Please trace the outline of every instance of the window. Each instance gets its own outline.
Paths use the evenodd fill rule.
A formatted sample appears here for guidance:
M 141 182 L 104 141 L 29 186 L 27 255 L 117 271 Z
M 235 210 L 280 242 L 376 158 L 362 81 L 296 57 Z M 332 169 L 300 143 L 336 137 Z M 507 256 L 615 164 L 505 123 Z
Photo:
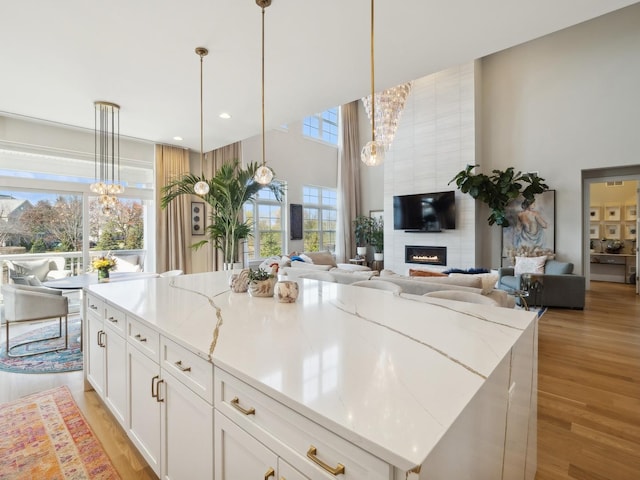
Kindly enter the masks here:
M 283 206 L 286 201 L 278 202 L 274 194 L 269 188 L 265 187 L 258 192 L 256 199 L 252 202 L 248 202 L 244 207 L 244 216 L 253 226 L 253 236 L 247 239 L 247 255 L 249 260 L 255 260 L 269 257 L 275 255 L 281 255 L 284 251 L 284 236 Z
M 339 122 L 338 107 L 334 107 L 322 112 L 306 117 L 303 122 L 303 135 L 312 138 L 320 140 L 333 145 L 337 145 L 338 141 L 338 130 Z
M 328 250 L 332 252 L 335 250 L 337 217 L 337 190 L 324 187 L 305 186 L 303 189 L 303 230 L 304 251 L 313 251 Z

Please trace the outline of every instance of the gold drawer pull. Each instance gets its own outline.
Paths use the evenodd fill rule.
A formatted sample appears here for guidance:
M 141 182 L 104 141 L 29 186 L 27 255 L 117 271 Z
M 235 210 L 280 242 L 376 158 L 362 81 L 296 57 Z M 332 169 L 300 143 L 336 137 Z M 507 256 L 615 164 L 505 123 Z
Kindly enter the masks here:
M 184 367 L 181 360 L 174 362 L 175 365 L 180 371 L 185 372 L 189 372 L 191 371 L 191 367 Z
M 268 480 L 270 477 L 275 476 L 275 472 L 273 468 L 271 466 L 267 471 L 264 476 L 264 480 Z
M 146 342 L 147 340 L 146 338 L 142 338 L 140 334 L 136 334 L 134 338 L 141 342 Z
M 230 402 L 232 406 L 245 415 L 255 415 L 255 409 L 252 407 L 248 409 L 245 409 L 239 405 L 239 401 L 238 397 L 234 397 Z
M 335 468 L 331 467 L 325 463 L 317 457 L 317 449 L 312 444 L 307 453 L 307 457 L 315 463 L 331 474 L 335 476 L 345 473 L 345 466 L 339 463 L 337 465 Z

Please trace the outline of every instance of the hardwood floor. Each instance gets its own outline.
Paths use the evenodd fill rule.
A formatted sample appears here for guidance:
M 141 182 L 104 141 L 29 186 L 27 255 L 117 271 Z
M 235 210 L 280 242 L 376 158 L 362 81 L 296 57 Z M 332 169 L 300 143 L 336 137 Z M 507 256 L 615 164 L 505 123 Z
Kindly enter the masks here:
M 561 479 L 600 480 L 636 480 L 640 478 L 640 297 L 635 295 L 635 286 L 603 282 L 592 282 L 592 287 L 587 295 L 585 311 L 549 309 L 539 322 L 538 466 L 536 480 Z
M 640 476 L 640 297 L 634 295 L 634 286 L 592 281 L 592 289 L 588 292 L 585 310 L 548 309 L 539 322 L 538 461 L 537 480 L 637 480 Z M 94 392 L 83 392 L 82 372 L 41 375 L 24 375 L 0 372 L 0 402 L 5 402 L 27 394 L 64 384 L 68 385 L 77 402 L 123 479 L 156 479 L 154 475 Z

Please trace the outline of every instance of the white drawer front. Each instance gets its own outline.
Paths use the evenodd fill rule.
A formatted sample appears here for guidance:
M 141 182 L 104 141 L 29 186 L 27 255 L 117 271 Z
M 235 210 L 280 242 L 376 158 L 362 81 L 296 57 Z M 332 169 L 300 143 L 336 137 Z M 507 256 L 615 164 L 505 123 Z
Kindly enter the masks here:
M 128 339 L 129 343 L 135 346 L 154 361 L 159 363 L 159 334 L 149 327 L 134 319 L 129 317 L 126 322 L 128 331 Z
M 196 355 L 169 339 L 161 337 L 161 367 L 170 372 L 190 389 L 210 404 L 213 405 L 213 365 L 208 361 Z
M 107 304 L 106 307 L 106 320 L 105 324 L 110 326 L 112 330 L 123 336 L 125 335 L 126 327 L 126 317 L 125 313 L 118 309 L 112 306 Z
M 391 467 L 386 463 L 264 394 L 216 367 L 214 374 L 216 391 L 215 396 L 215 408 L 224 413 L 235 422 L 286 459 L 286 461 L 302 473 L 313 478 L 335 478 L 349 480 L 359 480 L 365 478 L 373 480 L 388 480 L 392 473 Z M 283 444 L 284 454 L 271 445 L 274 437 Z M 343 473 L 329 473 L 329 469 L 341 470 L 341 466 L 345 469 Z M 286 454 L 290 450 L 294 451 L 295 455 Z
M 95 315 L 97 318 L 104 319 L 105 313 L 105 304 L 103 300 L 90 294 L 87 294 L 85 299 L 86 309 L 87 314 Z

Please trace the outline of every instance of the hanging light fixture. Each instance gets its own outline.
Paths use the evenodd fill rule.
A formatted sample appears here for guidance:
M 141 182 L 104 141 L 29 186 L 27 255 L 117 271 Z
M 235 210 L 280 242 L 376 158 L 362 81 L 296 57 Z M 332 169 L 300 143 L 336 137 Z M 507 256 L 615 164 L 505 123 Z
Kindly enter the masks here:
M 110 102 L 100 101 L 94 101 L 94 133 L 95 151 L 94 155 L 95 169 L 95 182 L 90 185 L 90 190 L 99 195 L 98 199 L 104 213 L 111 213 L 117 202 L 115 195 L 123 192 L 124 188 L 120 180 L 120 160 L 119 105 Z
M 203 164 L 204 166 L 203 154 L 204 156 L 203 149 L 203 57 L 208 54 L 208 50 L 203 47 L 196 47 L 195 52 L 200 58 L 200 158 L 201 176 L 204 177 Z M 203 180 L 197 181 L 194 186 L 194 192 L 199 195 L 206 195 L 210 189 L 208 183 Z
M 261 43 L 262 47 L 261 54 L 261 97 L 262 105 L 261 109 L 262 115 L 261 121 L 262 127 L 262 131 L 261 135 L 262 141 L 262 164 L 256 171 L 254 178 L 257 182 L 263 185 L 269 184 L 272 180 L 274 175 L 272 170 L 266 165 L 265 154 L 265 72 L 265 46 L 264 48 L 265 41 L 264 28 L 265 8 L 271 5 L 272 0 L 256 0 L 256 4 L 262 9 L 262 34 Z
M 374 0 L 371 0 L 370 52 L 371 72 L 371 95 L 362 99 L 366 111 L 371 123 L 371 140 L 362 148 L 361 159 L 367 166 L 375 166 L 383 163 L 386 150 L 390 147 L 398 124 L 399 118 L 412 85 L 409 83 L 388 89 L 376 94 L 375 89 L 374 46 Z

